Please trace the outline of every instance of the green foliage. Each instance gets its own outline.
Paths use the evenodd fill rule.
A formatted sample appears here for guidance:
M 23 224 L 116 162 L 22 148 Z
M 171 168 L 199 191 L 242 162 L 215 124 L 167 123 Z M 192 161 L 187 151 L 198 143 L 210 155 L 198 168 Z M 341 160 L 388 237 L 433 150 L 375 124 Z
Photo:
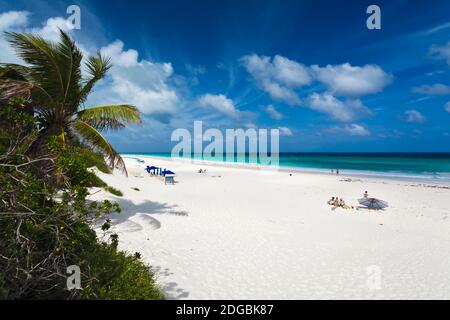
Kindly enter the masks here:
M 162 295 L 154 280 L 154 275 L 149 267 L 141 261 L 139 255 L 132 255 L 118 250 L 118 236 L 109 232 L 111 223 L 107 216 L 120 213 L 120 206 L 107 200 L 96 202 L 87 202 L 88 188 L 94 183 L 107 185 L 86 168 L 90 160 L 75 146 L 64 144 L 56 136 L 50 136 L 47 142 L 49 153 L 37 155 L 30 159 L 24 152 L 29 149 L 36 136 L 36 125 L 24 101 L 20 99 L 11 99 L 7 102 L 0 101 L 0 256 L 0 299 L 163 299 Z M 71 265 L 78 265 L 82 273 L 81 278 L 82 290 L 66 290 L 66 268 Z M 100 240 L 92 227 L 96 223 L 101 223 L 104 235 Z M 55 175 L 60 175 L 63 179 L 61 184 L 55 183 Z
M 78 118 L 83 121 L 87 123 L 98 130 L 112 129 L 115 130 L 125 127 L 124 123 L 141 123 L 140 114 L 137 108 L 133 106 L 125 105 L 115 106 L 98 106 L 83 110 L 78 113 Z
M 0 275 L 0 300 L 2 300 L 6 299 L 6 289 L 4 288 L 5 284 L 4 276 L 1 272 Z
M 29 109 L 24 99 L 13 97 L 5 103 L 1 103 L 0 116 L 0 128 L 7 128 L 10 130 L 0 130 L 0 154 L 5 155 L 5 154 L 24 155 L 26 152 L 30 144 L 36 139 L 37 135 L 34 118 Z M 13 132 L 16 139 L 11 140 L 11 135 Z M 0 91 L 0 97 L 2 92 Z
M 97 187 L 106 188 L 108 185 L 96 175 L 94 174 L 93 173 L 87 183 L 87 186 L 92 187 Z
M 136 107 L 128 105 L 118 105 L 96 106 L 85 109 L 83 104 L 87 99 L 95 84 L 103 78 L 111 67 L 110 59 L 99 54 L 83 59 L 83 53 L 66 32 L 60 30 L 60 37 L 58 42 L 51 42 L 37 35 L 26 33 L 6 33 L 6 38 L 18 55 L 28 65 L 0 64 L 0 89 L 4 90 L 3 97 L 9 98 L 19 95 L 31 103 L 33 109 L 30 114 L 34 116 L 39 128 L 39 145 L 50 135 L 57 135 L 61 142 L 65 143 L 71 140 L 78 140 L 102 153 L 106 158 L 110 168 L 117 168 L 127 172 L 123 160 L 110 144 L 99 131 L 113 129 L 119 129 L 128 124 L 137 124 L 142 123 L 140 113 Z M 84 66 L 86 73 L 81 72 Z
M 62 144 L 54 135 L 48 138 L 48 145 L 50 151 L 59 155 L 55 164 L 58 169 L 70 180 L 72 184 L 81 185 L 88 187 L 94 187 L 109 188 L 107 184 L 94 173 L 86 168 L 97 167 L 100 171 L 110 173 L 109 169 L 101 155 L 85 148 L 80 146 L 68 147 Z M 112 193 L 114 194 L 115 188 Z
M 103 157 L 100 153 L 94 152 L 84 147 L 79 147 L 75 148 L 74 152 L 76 152 L 79 157 L 83 159 L 84 163 L 87 168 L 95 167 L 100 171 L 108 174 L 112 172 L 106 163 Z
M 140 189 L 136 187 L 134 187 L 130 188 L 136 191 L 140 191 Z
M 142 263 L 138 255 L 130 255 L 123 252 L 118 252 L 113 245 L 105 245 L 99 244 L 89 256 L 86 262 L 90 267 L 90 273 L 93 280 L 89 282 L 86 282 L 81 293 L 81 298 L 87 298 L 96 297 L 102 299 L 127 299 L 125 300 L 134 299 L 147 299 L 156 300 L 163 299 L 163 295 L 155 283 L 153 272 L 149 267 Z M 101 286 L 98 284 L 107 284 Z
M 109 186 L 108 186 L 104 189 L 107 191 L 112 194 L 117 196 L 122 197 L 123 195 L 122 191 L 119 190 L 113 187 Z

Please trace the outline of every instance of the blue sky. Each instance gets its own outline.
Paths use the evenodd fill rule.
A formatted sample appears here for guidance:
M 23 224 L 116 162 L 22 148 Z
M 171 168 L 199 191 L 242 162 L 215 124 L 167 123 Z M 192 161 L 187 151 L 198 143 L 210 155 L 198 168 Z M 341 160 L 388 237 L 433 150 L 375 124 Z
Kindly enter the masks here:
M 170 140 L 170 133 L 177 128 L 191 128 L 194 120 L 203 120 L 204 127 L 225 128 L 281 128 L 280 151 L 450 151 L 450 1 L 261 1 L 170 1 L 10 1 L 0 0 L 0 31 L 12 30 L 36 32 L 49 39 L 56 39 L 58 27 L 70 32 L 87 55 L 100 50 L 111 57 L 114 65 L 108 77 L 96 87 L 86 106 L 114 103 L 134 103 L 144 114 L 144 124 L 106 135 L 120 152 L 147 152 L 170 151 L 174 144 Z M 366 25 L 366 9 L 372 3 L 381 7 L 382 30 L 367 30 Z M 81 30 L 73 30 L 67 22 L 66 7 L 75 3 L 81 7 Z M 18 62 L 4 40 L 0 40 L 0 61 Z

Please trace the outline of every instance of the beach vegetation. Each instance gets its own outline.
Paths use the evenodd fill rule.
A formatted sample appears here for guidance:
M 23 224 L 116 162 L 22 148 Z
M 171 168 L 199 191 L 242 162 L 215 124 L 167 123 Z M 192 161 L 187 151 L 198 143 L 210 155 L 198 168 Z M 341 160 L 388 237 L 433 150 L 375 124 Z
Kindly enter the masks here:
M 117 168 L 126 173 L 126 169 L 122 158 L 107 140 L 103 136 L 100 131 L 121 129 L 128 124 L 141 123 L 140 113 L 135 106 L 127 105 L 107 105 L 84 108 L 84 104 L 96 83 L 101 80 L 112 66 L 109 58 L 103 56 L 99 53 L 94 56 L 88 56 L 83 64 L 83 54 L 66 32 L 60 30 L 60 39 L 58 43 L 54 43 L 34 34 L 24 33 L 5 33 L 6 38 L 26 65 L 8 64 L 0 64 L 0 87 L 3 91 L 3 98 L 20 97 L 24 99 L 28 113 L 34 115 L 36 123 L 38 137 L 34 141 L 29 150 L 33 153 L 45 152 L 49 136 L 54 136 L 64 145 L 74 140 L 90 147 L 103 154 L 106 159 L 110 169 Z M 82 71 L 84 66 L 86 77 Z
M 100 201 L 88 201 L 89 188 L 97 184 L 107 189 L 106 184 L 87 168 L 95 166 L 102 172 L 115 167 L 125 169 L 120 164 L 122 160 L 97 130 L 122 127 L 126 123 L 138 123 L 138 111 L 132 106 L 102 107 L 96 111 L 79 110 L 88 93 L 109 68 L 108 59 L 99 56 L 88 59 L 89 80 L 81 80 L 80 68 L 81 54 L 71 39 L 61 31 L 61 41 L 55 44 L 29 34 L 8 34 L 9 38 L 21 57 L 27 62 L 27 66 L 11 65 L 1 65 L 0 70 L 0 299 L 162 299 L 163 295 L 156 284 L 153 270 L 141 260 L 139 254 L 124 252 L 118 249 L 119 237 L 110 231 L 112 215 L 120 214 L 121 208 L 117 203 L 106 200 Z M 81 289 L 71 289 L 67 284 L 67 269 L 75 264 L 81 271 Z M 97 146 L 101 156 L 85 148 L 86 140 Z M 107 159 L 107 169 L 102 164 L 102 155 Z M 97 225 L 103 231 L 97 234 L 93 229 Z
M 105 161 L 104 157 L 101 153 L 95 152 L 89 149 L 82 146 L 75 148 L 75 152 L 85 161 L 86 167 L 91 168 L 96 168 L 101 172 L 108 174 L 112 172 L 112 171 Z
M 123 196 L 123 192 L 113 187 L 109 186 L 108 185 L 105 189 L 105 190 L 114 195 L 121 197 Z

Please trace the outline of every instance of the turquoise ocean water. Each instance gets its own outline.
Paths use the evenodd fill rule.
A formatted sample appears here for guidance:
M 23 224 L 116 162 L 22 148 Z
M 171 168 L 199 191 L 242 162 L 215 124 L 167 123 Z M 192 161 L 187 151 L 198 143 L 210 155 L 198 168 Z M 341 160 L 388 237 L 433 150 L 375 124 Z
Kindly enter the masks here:
M 280 153 L 279 160 L 280 167 L 291 170 L 329 172 L 338 168 L 342 174 L 358 176 L 380 176 L 390 178 L 395 178 L 441 182 L 450 182 L 450 153 Z M 171 157 L 171 153 L 127 153 L 128 156 L 138 155 L 162 157 Z M 248 163 L 248 154 L 244 162 L 235 160 L 230 162 L 242 163 Z M 202 158 L 193 156 L 196 160 Z

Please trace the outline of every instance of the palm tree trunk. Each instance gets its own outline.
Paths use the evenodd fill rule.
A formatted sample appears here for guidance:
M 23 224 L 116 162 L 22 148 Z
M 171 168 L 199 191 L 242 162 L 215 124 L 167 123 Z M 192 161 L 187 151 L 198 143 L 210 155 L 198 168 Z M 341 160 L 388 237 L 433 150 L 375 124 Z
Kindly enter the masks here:
M 64 148 L 66 144 L 65 137 L 64 127 L 60 126 L 53 125 L 48 128 L 39 134 L 38 138 L 34 141 L 27 153 L 27 155 L 33 158 L 41 157 L 50 155 L 53 159 L 59 156 L 51 152 L 48 146 L 48 141 L 51 136 L 56 136 L 57 140 L 61 145 Z M 49 172 L 53 172 L 53 180 L 58 188 L 62 185 L 63 179 L 63 174 L 62 169 L 58 168 L 54 168 Z

